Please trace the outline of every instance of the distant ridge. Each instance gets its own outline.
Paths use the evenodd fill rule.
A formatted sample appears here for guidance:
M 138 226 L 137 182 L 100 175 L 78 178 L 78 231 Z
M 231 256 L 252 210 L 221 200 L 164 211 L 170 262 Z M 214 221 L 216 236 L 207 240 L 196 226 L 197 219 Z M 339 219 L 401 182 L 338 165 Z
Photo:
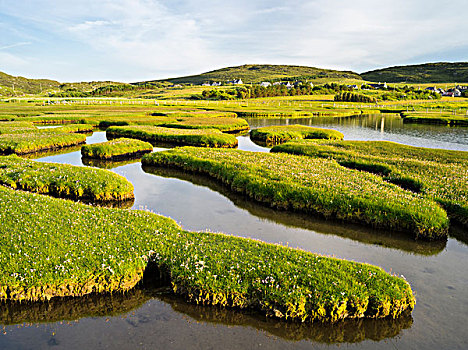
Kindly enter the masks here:
M 60 85 L 58 81 L 46 79 L 31 79 L 19 76 L 14 76 L 6 74 L 7 73 L 0 72 L 0 86 L 13 90 L 29 94 L 37 94 L 47 90 L 54 89 L 58 89 Z
M 240 79 L 245 83 L 259 83 L 263 81 L 276 80 L 285 79 L 283 80 L 302 79 L 307 79 L 311 81 L 318 79 L 357 79 L 361 80 L 361 78 L 357 73 L 350 71 L 340 71 L 303 66 L 285 65 L 262 65 L 250 64 L 241 66 L 229 67 L 215 70 L 200 74 L 175 78 L 156 80 L 146 82 L 167 81 L 173 83 L 187 83 L 199 85 L 206 82 L 224 82 L 236 79 Z
M 453 63 L 447 62 L 440 62 L 436 63 L 430 63 L 415 65 L 397 66 L 375 70 L 363 73 L 361 75 L 365 80 L 372 81 L 380 81 L 390 83 L 398 83 L 402 82 L 415 83 L 445 83 L 468 82 L 468 62 L 457 62 Z

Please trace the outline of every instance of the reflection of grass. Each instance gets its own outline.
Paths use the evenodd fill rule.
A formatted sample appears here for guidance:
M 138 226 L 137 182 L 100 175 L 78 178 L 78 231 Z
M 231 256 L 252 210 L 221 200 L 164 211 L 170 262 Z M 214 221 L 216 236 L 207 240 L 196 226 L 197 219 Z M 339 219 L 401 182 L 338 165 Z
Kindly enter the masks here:
M 208 175 L 229 185 L 233 191 L 245 194 L 255 200 L 276 208 L 299 211 L 349 222 L 363 223 L 371 226 L 411 232 L 415 235 L 430 239 L 445 237 L 448 226 L 447 214 L 433 201 L 423 198 L 392 184 L 386 182 L 376 175 L 345 168 L 334 161 L 283 154 L 273 154 L 232 150 L 208 149 L 185 147 L 147 155 L 142 158 L 142 164 L 166 167 L 167 166 Z
M 277 337 L 290 341 L 308 340 L 323 343 L 357 343 L 368 339 L 378 341 L 397 336 L 402 330 L 410 328 L 413 321 L 411 316 L 406 314 L 397 319 L 376 319 L 348 320 L 333 324 L 325 323 L 308 324 L 293 322 L 278 322 L 278 320 L 263 317 L 253 312 L 215 308 L 209 308 L 199 305 L 186 302 L 179 297 L 171 294 L 168 288 L 139 287 L 125 293 L 102 294 L 102 295 L 93 294 L 79 298 L 53 299 L 46 303 L 6 303 L 0 304 L 0 324 L 7 325 L 56 322 L 63 321 L 74 321 L 90 317 L 116 317 L 123 316 L 139 308 L 150 300 L 155 299 L 168 304 L 175 312 L 191 318 L 198 322 L 230 326 L 245 326 L 264 331 Z
M 93 207 L 53 198 L 0 187 L 1 210 L 0 216 L 0 300 L 42 300 L 57 296 L 80 296 L 94 292 L 107 292 L 131 289 L 142 277 L 148 265 L 156 271 L 169 276 L 173 291 L 197 303 L 232 307 L 257 309 L 268 315 L 305 321 L 320 320 L 334 321 L 349 317 L 397 317 L 406 310 L 412 310 L 415 300 L 408 283 L 402 279 L 385 273 L 382 269 L 369 265 L 315 255 L 304 251 L 221 234 L 183 231 L 174 221 L 148 212 Z
M 162 300 L 170 304 L 173 310 L 184 315 L 187 315 L 199 322 L 204 322 L 229 326 L 234 326 L 251 327 L 255 329 L 261 330 L 280 338 L 290 341 L 312 341 L 320 343 L 332 344 L 339 343 L 358 343 L 367 340 L 379 341 L 397 336 L 403 329 L 408 329 L 412 326 L 413 320 L 410 314 L 406 313 L 397 319 L 369 319 L 347 320 L 331 324 L 327 323 L 318 323 L 308 324 L 293 322 L 285 322 L 279 323 L 275 319 L 260 317 L 255 314 L 243 312 L 235 310 L 228 310 L 216 308 L 205 308 L 199 305 L 185 303 L 173 296 L 165 294 L 160 296 Z
M 122 166 L 130 164 L 132 164 L 140 162 L 141 157 L 134 157 L 136 158 L 132 158 L 124 160 L 117 160 L 119 161 L 111 160 L 106 160 L 87 158 L 82 158 L 82 163 L 87 166 L 95 167 L 105 169 L 113 169 Z
M 152 297 L 151 293 L 140 288 L 136 288 L 125 293 L 101 294 L 92 294 L 77 298 L 54 298 L 47 302 L 21 303 L 12 302 L 0 304 L 0 324 L 5 325 L 11 325 L 25 323 L 45 323 L 63 321 L 74 321 L 82 318 L 91 317 L 120 316 L 140 307 Z
M 274 210 L 256 203 L 246 197 L 233 192 L 230 188 L 206 176 L 186 172 L 176 169 L 146 166 L 142 166 L 143 170 L 148 173 L 163 177 L 174 178 L 190 182 L 194 184 L 207 187 L 215 191 L 228 198 L 237 206 L 248 211 L 253 215 L 277 223 L 290 227 L 310 230 L 321 234 L 336 235 L 367 244 L 378 245 L 411 253 L 421 255 L 434 255 L 440 253 L 446 246 L 446 241 L 437 241 L 429 242 L 421 240 L 415 240 L 410 238 L 405 234 L 396 232 L 379 230 L 374 229 L 352 224 L 344 225 L 328 220 L 324 220 L 299 213 L 294 213 Z

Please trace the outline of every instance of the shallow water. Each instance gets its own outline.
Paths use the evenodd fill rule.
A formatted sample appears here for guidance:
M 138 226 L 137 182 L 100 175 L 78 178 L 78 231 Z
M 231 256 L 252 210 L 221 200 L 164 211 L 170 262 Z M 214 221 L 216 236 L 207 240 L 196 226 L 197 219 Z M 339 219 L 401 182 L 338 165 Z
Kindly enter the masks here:
M 129 179 L 135 186 L 135 208 L 145 208 L 173 218 L 186 229 L 220 231 L 231 234 L 285 244 L 318 253 L 374 264 L 405 277 L 417 294 L 417 304 L 412 316 L 394 320 L 367 320 L 344 322 L 334 325 L 300 325 L 268 319 L 262 316 L 189 304 L 162 289 L 139 289 L 123 295 L 90 297 L 15 308 L 4 306 L 0 310 L 0 324 L 4 324 L 4 335 L 0 335 L 0 349 L 57 348 L 71 349 L 94 348 L 145 348 L 200 349 L 215 348 L 244 349 L 259 348 L 278 349 L 327 348 L 340 346 L 369 349 L 380 348 L 387 349 L 468 349 L 468 336 L 466 329 L 468 318 L 468 275 L 465 270 L 468 259 L 468 236 L 464 229 L 454 230 L 447 242 L 430 243 L 412 240 L 401 234 L 371 230 L 362 226 L 336 223 L 269 209 L 231 193 L 226 188 L 207 178 L 164 169 L 142 168 L 138 160 L 106 166 Z M 468 150 L 467 130 L 430 126 L 426 128 L 399 123 L 399 119 L 386 115 L 343 119 L 317 118 L 312 119 L 248 120 L 253 126 L 295 123 L 333 128 L 343 132 L 346 139 L 384 139 L 420 146 Z M 79 149 L 65 151 L 61 154 L 41 155 L 40 160 L 82 165 Z M 268 149 L 253 144 L 247 136 L 239 136 L 239 149 L 268 152 Z M 96 132 L 87 143 L 105 141 L 105 132 Z M 383 131 L 374 127 L 385 117 Z

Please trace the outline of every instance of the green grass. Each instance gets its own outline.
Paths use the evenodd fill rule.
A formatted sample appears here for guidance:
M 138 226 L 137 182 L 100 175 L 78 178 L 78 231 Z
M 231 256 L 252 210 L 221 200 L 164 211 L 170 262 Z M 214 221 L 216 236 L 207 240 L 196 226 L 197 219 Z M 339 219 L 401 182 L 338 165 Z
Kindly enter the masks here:
M 317 128 L 299 125 L 287 125 L 285 126 L 273 126 L 254 129 L 250 132 L 250 138 L 255 141 L 271 145 L 282 143 L 290 140 L 303 139 L 321 139 L 342 140 L 344 136 L 342 133 L 334 130 Z
M 394 83 L 404 82 L 413 83 L 435 83 L 468 82 L 468 62 L 457 62 L 455 63 L 443 62 L 437 63 L 429 63 L 417 65 L 398 66 L 380 69 L 363 73 L 360 75 L 365 79 L 369 81 L 391 82 Z
M 184 118 L 177 118 L 177 120 L 172 122 L 166 122 L 160 126 L 175 128 L 186 129 L 217 129 L 223 132 L 238 132 L 245 131 L 249 130 L 249 126 L 247 122 L 243 119 L 239 118 L 227 117 L 188 117 Z
M 409 284 L 402 279 L 388 274 L 375 266 L 326 257 L 295 249 L 222 234 L 183 231 L 173 220 L 147 212 L 94 207 L 0 187 L 0 197 L 2 204 L 0 215 L 0 300 L 42 300 L 57 296 L 80 296 L 94 292 L 107 292 L 131 289 L 142 277 L 145 270 L 168 275 L 174 292 L 185 296 L 188 300 L 199 303 L 241 308 L 255 308 L 271 316 L 304 321 L 321 320 L 334 321 L 349 317 L 396 317 L 406 310 L 412 310 L 415 300 Z
M 449 114 L 445 113 L 419 113 L 402 113 L 403 121 L 407 123 L 437 124 L 455 126 L 468 126 L 468 115 L 464 116 Z
M 61 148 L 80 144 L 86 142 L 86 136 L 82 134 L 76 134 L 52 132 L 45 131 L 43 132 L 37 131 L 39 132 L 35 132 L 12 134 L 4 134 L 0 135 L 0 154 L 8 154 L 12 153 L 21 154 L 31 153 L 45 150 Z
M 114 140 L 105 142 L 87 145 L 83 145 L 81 149 L 82 157 L 102 159 L 109 159 L 135 156 L 140 154 L 152 152 L 153 147 L 150 143 L 138 140 L 125 138 L 119 138 Z
M 300 211 L 348 222 L 355 222 L 395 230 L 408 231 L 419 237 L 430 239 L 446 238 L 449 223 L 446 212 L 433 201 L 384 181 L 380 176 L 343 167 L 333 160 L 320 159 L 284 154 L 270 154 L 232 150 L 222 150 L 185 147 L 162 152 L 157 152 L 143 157 L 142 165 L 167 166 L 208 175 L 230 186 L 233 191 L 243 193 L 251 198 L 277 208 Z
M 228 148 L 237 147 L 237 139 L 232 135 L 225 134 L 216 129 L 183 129 L 167 128 L 152 126 L 115 126 L 107 129 L 106 134 L 110 137 L 123 137 L 134 138 L 155 143 L 167 143 L 181 145 L 192 145 L 202 147 L 213 147 Z
M 208 81 L 224 82 L 235 79 L 242 79 L 244 83 L 259 83 L 263 81 L 289 79 L 307 79 L 313 81 L 327 79 L 355 79 L 362 80 L 359 75 L 350 71 L 339 71 L 302 66 L 280 65 L 242 65 L 244 66 L 229 67 L 208 72 L 202 74 L 176 78 L 164 79 L 164 81 L 168 81 L 176 84 L 179 83 L 201 84 Z
M 430 200 L 440 203 L 452 218 L 468 227 L 468 152 L 414 147 L 385 141 L 321 141 L 317 142 L 305 140 L 307 141 L 293 141 L 273 148 L 271 152 L 284 152 L 295 154 L 306 155 L 313 158 L 333 159 L 344 166 L 378 174 L 387 181 L 416 192 Z
M 0 183 L 11 188 L 51 195 L 59 197 L 83 200 L 102 201 L 122 201 L 134 198 L 133 191 L 133 185 L 120 175 L 105 170 L 61 164 L 37 162 L 19 157 L 15 155 L 0 157 Z
M 73 124 L 71 125 L 67 125 L 58 127 L 56 128 L 46 130 L 50 132 L 71 133 L 91 133 L 95 130 L 94 129 L 92 125 L 80 124 Z
M 38 131 L 37 127 L 32 124 L 34 123 L 27 122 L 5 121 L 0 121 L 0 134 L 19 134 L 31 132 L 38 132 Z

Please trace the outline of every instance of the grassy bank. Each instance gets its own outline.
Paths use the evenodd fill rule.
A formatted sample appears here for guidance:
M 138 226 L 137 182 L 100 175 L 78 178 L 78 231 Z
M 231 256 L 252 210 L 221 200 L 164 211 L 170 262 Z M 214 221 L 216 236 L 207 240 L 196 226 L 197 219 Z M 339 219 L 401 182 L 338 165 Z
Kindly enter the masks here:
M 305 155 L 316 158 L 334 159 L 343 166 L 377 174 L 387 181 L 416 192 L 430 200 L 440 203 L 452 218 L 468 227 L 468 152 L 415 147 L 384 141 L 313 141 L 304 140 L 291 142 L 274 147 L 271 152 L 285 152 L 293 154 Z
M 147 165 L 174 167 L 211 176 L 229 185 L 233 191 L 243 193 L 251 198 L 277 208 L 301 211 L 349 222 L 356 222 L 378 227 L 411 232 L 417 237 L 432 239 L 446 237 L 448 226 L 448 219 L 445 211 L 432 201 L 385 181 L 377 175 L 346 168 L 341 166 L 333 160 L 318 159 L 284 154 L 270 154 L 230 150 L 211 150 L 186 147 L 167 151 L 154 153 L 143 157 L 142 164 Z
M 57 127 L 58 128 L 49 129 L 48 131 L 52 132 L 69 133 L 91 133 L 94 131 L 94 127 L 92 125 L 86 124 L 70 124 L 72 125 L 68 125 Z
M 189 145 L 203 147 L 211 147 L 228 148 L 237 147 L 238 142 L 234 136 L 222 133 L 221 131 L 214 129 L 183 129 L 167 128 L 151 126 L 115 126 L 107 129 L 106 134 L 109 137 L 123 137 L 134 138 L 155 143 L 168 143 L 180 145 Z
M 249 126 L 247 122 L 243 119 L 239 118 L 227 117 L 187 117 L 183 118 L 177 118 L 177 120 L 173 122 L 167 122 L 161 125 L 167 127 L 177 128 L 184 129 L 217 129 L 223 132 L 240 132 L 249 130 Z
M 15 155 L 0 157 L 0 183 L 11 188 L 51 195 L 59 197 L 83 200 L 102 201 L 122 201 L 134 198 L 133 191 L 133 185 L 120 175 L 107 171 L 99 169 L 80 167 L 70 165 L 38 162 L 22 158 Z
M 342 140 L 344 136 L 342 133 L 334 130 L 317 128 L 299 125 L 288 125 L 284 126 L 272 126 L 253 129 L 250 133 L 250 138 L 254 141 L 263 143 L 269 145 L 279 144 L 290 140 L 303 139 L 321 139 Z
M 434 124 L 446 125 L 455 126 L 468 126 L 468 115 L 466 116 L 455 115 L 451 114 L 435 113 L 417 114 L 419 113 L 402 113 L 403 121 L 406 123 L 411 123 Z
M 45 150 L 54 149 L 77 145 L 86 142 L 86 136 L 82 134 L 59 133 L 51 131 L 53 132 L 36 132 L 12 134 L 4 134 L 0 135 L 0 154 L 12 154 L 10 153 L 23 154 L 37 152 Z
M 142 278 L 143 271 L 166 274 L 170 279 L 173 291 L 197 303 L 243 308 L 254 308 L 272 316 L 305 321 L 320 320 L 334 321 L 345 318 L 398 316 L 405 310 L 412 310 L 415 300 L 408 283 L 402 279 L 388 274 L 379 268 L 370 265 L 319 256 L 304 251 L 221 234 L 183 231 L 173 220 L 146 212 L 99 208 L 0 187 L 2 210 L 0 214 L 0 300 L 42 300 L 57 296 L 79 296 L 94 292 L 129 290 Z
M 125 138 L 121 138 L 110 141 L 87 145 L 83 145 L 81 149 L 82 157 L 102 159 L 117 159 L 126 157 L 130 157 L 150 152 L 154 149 L 150 143 L 138 140 Z
M 31 132 L 36 132 L 38 131 L 37 127 L 34 126 L 33 123 L 27 122 L 9 122 L 5 121 L 1 122 L 0 120 L 0 134 L 19 134 Z

